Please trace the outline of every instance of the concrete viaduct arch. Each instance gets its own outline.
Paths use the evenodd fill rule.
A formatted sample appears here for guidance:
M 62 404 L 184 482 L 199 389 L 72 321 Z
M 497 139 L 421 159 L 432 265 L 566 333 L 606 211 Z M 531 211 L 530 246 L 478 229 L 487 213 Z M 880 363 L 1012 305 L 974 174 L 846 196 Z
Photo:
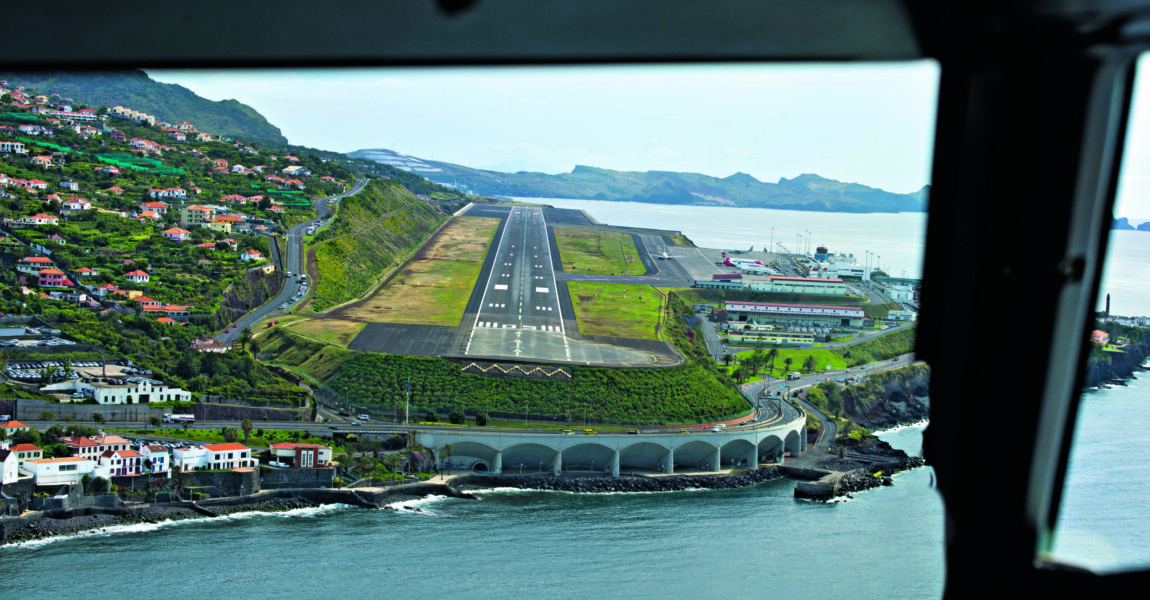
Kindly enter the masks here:
M 674 474 L 676 467 L 715 470 L 737 467 L 756 468 L 760 463 L 781 461 L 787 450 L 795 457 L 805 451 L 805 416 L 792 421 L 767 427 L 730 429 L 719 432 L 673 433 L 573 435 L 539 432 L 511 433 L 468 429 L 422 432 L 416 434 L 417 441 L 435 452 L 439 460 L 444 444 L 453 444 L 451 461 L 466 468 L 495 473 L 517 473 L 591 471 L 619 475 L 622 470 L 651 470 Z

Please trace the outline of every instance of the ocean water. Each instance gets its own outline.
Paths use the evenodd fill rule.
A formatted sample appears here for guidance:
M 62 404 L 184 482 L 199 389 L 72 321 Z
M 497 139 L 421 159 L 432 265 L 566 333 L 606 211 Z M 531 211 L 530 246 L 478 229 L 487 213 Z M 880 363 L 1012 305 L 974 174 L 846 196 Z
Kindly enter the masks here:
M 1150 425 L 1150 412 L 1146 409 L 1150 396 L 1150 371 L 1142 370 L 1128 383 L 1107 389 L 1086 391 L 1081 398 L 1073 443 L 1051 555 L 1058 560 L 1084 566 L 1100 572 L 1112 572 L 1150 568 L 1150 461 L 1150 448 L 1144 433 Z
M 584 210 L 600 223 L 611 225 L 626 225 L 680 231 L 700 247 L 740 250 L 753 246 L 758 251 L 781 243 L 793 253 L 803 249 L 812 254 L 817 246 L 825 245 L 831 252 L 853 254 L 861 265 L 866 259 L 865 251 L 873 252 L 872 265 L 877 261 L 891 276 L 917 278 L 921 276 L 926 219 L 926 213 L 882 213 L 860 214 L 812 212 L 748 208 L 724 208 L 563 199 L 540 199 L 520 198 L 519 200 L 549 204 L 556 207 Z
M 777 480 L 746 489 L 636 494 L 579 494 L 514 490 L 484 491 L 477 502 L 439 497 L 395 504 L 392 511 L 331 507 L 124 528 L 0 549 L 0 598 L 57 599 L 81 590 L 87 598 L 147 598 L 161 593 L 169 597 L 250 599 L 320 597 L 361 598 L 396 595 L 408 598 L 750 598 L 807 594 L 813 581 L 819 582 L 821 598 L 939 598 L 943 583 L 943 510 L 928 467 L 897 475 L 894 486 L 862 493 L 849 500 L 825 504 L 794 501 L 792 481 Z M 920 447 L 922 426 L 886 434 L 892 444 Z

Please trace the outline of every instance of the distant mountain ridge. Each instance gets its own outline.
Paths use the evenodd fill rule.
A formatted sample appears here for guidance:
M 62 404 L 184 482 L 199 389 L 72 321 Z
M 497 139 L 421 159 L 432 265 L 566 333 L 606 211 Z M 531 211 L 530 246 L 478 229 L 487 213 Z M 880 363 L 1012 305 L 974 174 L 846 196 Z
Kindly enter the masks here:
M 407 156 L 385 149 L 364 149 L 349 153 L 349 157 L 370 159 L 413 171 L 435 182 L 468 189 L 473 193 L 492 196 L 564 198 L 688 205 L 766 208 L 814 211 L 861 213 L 882 212 L 921 212 L 926 210 L 929 185 L 912 194 L 898 194 L 856 183 L 849 183 L 828 179 L 815 174 L 803 174 L 791 179 L 783 178 L 777 183 L 762 182 L 748 174 L 739 172 L 724 178 L 695 173 L 663 171 L 632 172 L 578 165 L 570 173 L 552 174 L 532 172 L 503 173 Z
M 34 72 L 0 73 L 0 80 L 34 89 L 47 91 L 93 107 L 102 106 L 113 107 L 119 105 L 153 115 L 158 119 L 172 123 L 189 121 L 200 130 L 216 135 L 282 147 L 289 142 L 281 131 L 253 108 L 234 99 L 211 101 L 180 85 L 157 82 L 141 70 L 126 70 L 88 73 Z

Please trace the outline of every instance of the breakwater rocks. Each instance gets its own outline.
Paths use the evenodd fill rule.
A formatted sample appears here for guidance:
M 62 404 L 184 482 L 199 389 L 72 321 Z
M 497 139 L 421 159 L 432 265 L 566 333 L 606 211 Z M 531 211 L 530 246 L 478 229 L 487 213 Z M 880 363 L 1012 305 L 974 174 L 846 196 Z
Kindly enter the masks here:
M 578 475 L 470 475 L 453 479 L 451 484 L 458 489 L 509 488 L 587 493 L 616 493 L 665 492 L 698 489 L 728 489 L 746 487 L 782 477 L 777 467 L 768 466 L 728 475 L 673 475 L 659 476 L 625 475 L 617 477 L 597 474 L 584 476 Z

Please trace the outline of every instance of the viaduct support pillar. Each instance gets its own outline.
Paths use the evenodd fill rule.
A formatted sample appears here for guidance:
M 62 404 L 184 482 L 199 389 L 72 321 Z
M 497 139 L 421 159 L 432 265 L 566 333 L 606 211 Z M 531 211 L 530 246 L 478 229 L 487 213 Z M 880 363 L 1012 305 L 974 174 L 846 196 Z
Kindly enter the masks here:
M 749 452 L 746 459 L 748 468 L 753 469 L 758 469 L 758 450 L 757 446 L 753 446 Z
M 620 473 L 620 452 L 618 449 L 614 449 L 611 461 L 611 475 L 613 476 L 618 477 Z
M 713 456 L 709 463 L 711 471 L 717 471 L 721 469 L 721 463 L 720 465 L 721 455 L 721 447 L 716 447 L 714 451 Z
M 552 470 L 554 475 L 557 476 L 561 475 L 562 471 L 562 450 L 558 450 L 556 454 L 552 464 Z
M 666 454 L 663 465 L 663 473 L 670 474 L 674 473 L 674 448 L 669 448 Z
M 502 450 L 497 450 L 495 454 L 494 463 L 492 466 L 492 472 L 495 474 L 502 474 Z

